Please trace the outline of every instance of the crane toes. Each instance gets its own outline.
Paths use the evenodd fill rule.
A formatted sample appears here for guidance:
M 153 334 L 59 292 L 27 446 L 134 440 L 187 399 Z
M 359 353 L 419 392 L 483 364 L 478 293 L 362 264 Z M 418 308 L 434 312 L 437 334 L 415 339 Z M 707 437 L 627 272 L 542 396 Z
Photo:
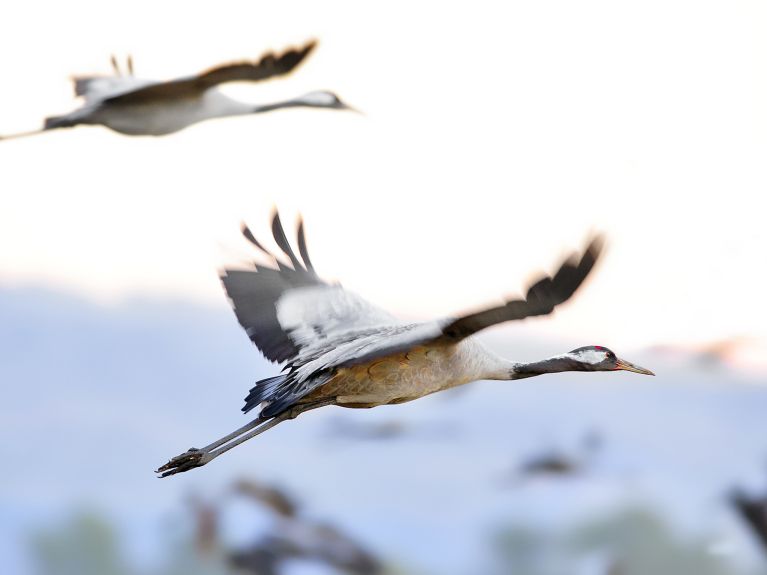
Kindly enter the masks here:
M 195 448 L 191 448 L 186 452 L 172 458 L 165 464 L 157 469 L 154 473 L 159 473 L 161 478 L 167 477 L 179 473 L 181 473 L 206 464 L 214 458 L 210 453 Z

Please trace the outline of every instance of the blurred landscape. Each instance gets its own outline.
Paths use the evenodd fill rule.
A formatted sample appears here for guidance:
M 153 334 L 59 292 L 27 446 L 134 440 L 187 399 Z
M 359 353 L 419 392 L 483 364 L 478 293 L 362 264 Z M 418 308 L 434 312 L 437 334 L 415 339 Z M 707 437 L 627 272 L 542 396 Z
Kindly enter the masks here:
M 252 478 L 287 489 L 310 517 L 331 523 L 377 555 L 390 573 L 470 573 L 591 574 L 624 573 L 765 574 L 758 541 L 731 508 L 726 495 L 737 486 L 759 495 L 767 484 L 767 379 L 759 373 L 668 362 L 637 349 L 626 355 L 656 370 L 657 378 L 641 380 L 620 374 L 565 374 L 517 382 L 484 382 L 412 403 L 367 411 L 324 409 L 283 425 L 202 470 L 161 481 L 151 471 L 175 452 L 205 443 L 241 424 L 240 403 L 252 381 L 276 372 L 250 345 L 225 302 L 209 307 L 165 299 L 141 298 L 107 306 L 52 289 L 6 286 L 0 289 L 0 378 L 5 384 L 0 419 L 3 437 L 0 501 L 0 550 L 5 572 L 24 574 L 144 574 L 225 572 L 226 561 L 194 561 L 196 522 L 188 498 L 216 499 L 236 478 Z M 270 513 L 242 502 L 220 504 L 220 548 L 243 549 L 269 530 Z M 576 452 L 587 433 L 599 433 L 600 445 L 577 475 L 535 474 L 520 482 L 509 480 L 526 459 L 549 451 Z M 482 339 L 497 351 L 523 359 L 554 353 L 580 343 L 532 341 L 514 327 L 487 333 Z M 310 561 L 292 560 L 279 573 L 336 573 Z

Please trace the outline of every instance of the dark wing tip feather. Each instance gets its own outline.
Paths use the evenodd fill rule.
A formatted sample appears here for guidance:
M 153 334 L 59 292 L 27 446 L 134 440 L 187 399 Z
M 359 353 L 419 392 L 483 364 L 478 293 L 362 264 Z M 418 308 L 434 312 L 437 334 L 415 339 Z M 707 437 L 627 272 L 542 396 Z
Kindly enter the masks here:
M 215 86 L 226 82 L 241 81 L 261 81 L 287 74 L 302 62 L 315 46 L 316 42 L 312 40 L 300 48 L 291 48 L 277 55 L 271 52 L 266 54 L 257 61 L 239 62 L 220 65 L 193 76 L 157 83 L 104 99 L 101 103 L 116 105 L 127 105 L 148 102 L 172 100 L 196 96 Z M 117 61 L 113 58 L 116 75 L 121 76 Z M 132 68 L 132 62 L 129 62 L 129 74 Z
M 287 54 L 294 53 L 297 60 L 293 66 L 294 67 L 298 64 L 310 54 L 316 47 L 318 43 L 316 39 L 309 39 L 301 48 L 296 48 L 289 50 L 280 57 L 284 57 L 286 53 Z
M 307 270 L 314 272 L 314 268 L 309 256 L 305 238 L 304 225 L 303 219 L 299 218 L 297 235 L 298 237 L 298 242 L 299 252 Z
M 301 271 L 315 271 L 308 253 L 306 243 L 303 220 L 299 217 L 297 235 L 299 251 L 301 259 L 296 256 L 284 231 L 278 211 L 275 208 L 272 213 L 272 233 L 275 241 L 280 248 L 290 260 L 294 270 Z M 282 265 L 266 247 L 258 241 L 246 223 L 241 222 L 241 233 L 248 241 L 260 250 L 274 259 L 277 263 L 280 269 L 291 269 L 286 266 Z
M 600 234 L 595 234 L 591 239 L 581 259 L 581 266 L 587 264 L 590 270 L 604 251 L 606 241 L 604 236 Z
M 268 265 L 253 263 L 246 269 L 223 269 L 220 278 L 233 307 L 238 320 L 250 338 L 270 361 L 282 362 L 293 357 L 298 353 L 298 348 L 278 320 L 276 305 L 279 300 L 288 290 L 324 284 L 313 271 L 309 272 L 296 257 L 286 238 L 277 211 L 273 210 L 272 229 L 276 243 L 291 259 L 292 265 L 281 261 L 257 240 L 247 225 L 241 224 L 241 232 L 248 241 L 272 259 Z
M 299 48 L 289 48 L 278 54 L 273 52 L 267 52 L 258 61 L 228 63 L 218 66 L 201 73 L 192 82 L 192 86 L 198 90 L 203 90 L 224 82 L 239 81 L 260 81 L 290 73 L 309 55 L 316 45 L 316 41 L 311 41 Z
M 275 210 L 272 222 L 272 231 L 275 242 L 290 260 L 295 270 L 304 270 L 302 263 L 296 256 L 292 249 L 284 231 L 278 212 Z
M 278 56 L 274 56 L 273 54 L 269 54 L 265 57 L 271 57 L 278 68 L 284 73 L 290 72 L 294 68 L 300 64 L 315 48 L 317 44 L 316 39 L 311 39 L 301 47 L 288 49 Z
M 244 237 L 252 244 L 265 253 L 270 256 L 272 255 L 255 237 L 247 225 L 243 222 L 241 225 L 241 232 Z
M 549 313 L 558 305 L 562 304 L 570 298 L 586 279 L 598 259 L 603 247 L 604 241 L 601 236 L 597 235 L 592 238 L 580 257 L 576 252 L 565 260 L 554 275 L 544 277 L 530 287 L 526 295 L 526 299 L 531 305 L 531 315 L 539 315 Z
M 460 339 L 495 324 L 535 316 L 551 314 L 554 308 L 568 300 L 582 284 L 593 268 L 603 249 L 604 243 L 602 236 L 598 235 L 593 237 L 580 257 L 574 254 L 565 260 L 553 276 L 543 276 L 532 284 L 527 290 L 525 298 L 507 301 L 505 305 L 485 310 L 456 319 L 443 328 L 444 335 L 454 339 Z

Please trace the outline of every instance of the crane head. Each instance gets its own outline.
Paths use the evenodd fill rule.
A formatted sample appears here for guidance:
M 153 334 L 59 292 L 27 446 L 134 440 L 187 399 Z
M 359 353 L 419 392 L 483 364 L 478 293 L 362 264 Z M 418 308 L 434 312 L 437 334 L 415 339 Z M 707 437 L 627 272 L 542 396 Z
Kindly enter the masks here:
M 655 376 L 653 372 L 622 359 L 618 358 L 614 352 L 607 348 L 602 346 L 586 346 L 571 351 L 567 354 L 571 360 L 575 360 L 584 371 L 614 371 L 623 370 L 641 374 Z

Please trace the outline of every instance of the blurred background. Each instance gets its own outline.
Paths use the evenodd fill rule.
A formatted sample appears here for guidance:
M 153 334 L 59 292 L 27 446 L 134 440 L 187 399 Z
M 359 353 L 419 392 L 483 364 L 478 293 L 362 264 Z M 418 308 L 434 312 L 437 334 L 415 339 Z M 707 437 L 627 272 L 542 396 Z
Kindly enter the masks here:
M 4 573 L 51 575 L 213 573 L 312 574 L 341 573 L 590 575 L 767 573 L 762 542 L 767 534 L 767 353 L 764 193 L 767 182 L 767 4 L 754 1 L 538 2 L 218 2 L 30 2 L 0 5 L 1 134 L 27 130 L 74 107 L 69 77 L 78 74 L 109 73 L 109 56 L 133 55 L 137 76 L 166 79 L 319 39 L 317 51 L 289 78 L 256 86 L 226 86 L 227 93 L 256 104 L 328 88 L 366 116 L 299 109 L 202 123 L 172 136 L 129 138 L 92 126 L 0 143 L 3 183 L 0 220 L 0 554 Z M 290 220 L 302 212 L 313 262 L 320 273 L 403 317 L 423 319 L 473 308 L 519 292 L 538 270 L 550 270 L 594 230 L 606 232 L 610 249 L 584 289 L 553 317 L 495 328 L 479 336 L 498 353 L 524 362 L 596 343 L 656 372 L 654 380 L 625 374 L 560 374 L 512 383 L 480 383 L 406 404 L 359 412 L 327 408 L 280 427 L 201 470 L 158 482 L 151 470 L 185 448 L 204 445 L 245 422 L 238 409 L 253 381 L 276 373 L 242 333 L 219 285 L 217 269 L 251 257 L 237 230 L 246 219 L 258 237 L 266 236 L 273 204 Z

